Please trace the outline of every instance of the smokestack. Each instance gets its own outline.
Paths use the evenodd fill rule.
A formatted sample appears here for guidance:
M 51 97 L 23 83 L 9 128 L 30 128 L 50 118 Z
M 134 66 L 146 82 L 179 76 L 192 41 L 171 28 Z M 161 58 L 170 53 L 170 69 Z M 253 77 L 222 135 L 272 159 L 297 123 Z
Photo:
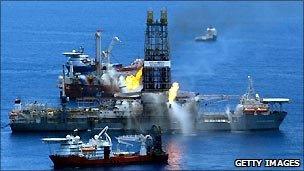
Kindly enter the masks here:
M 95 58 L 97 69 L 98 74 L 100 70 L 101 56 L 101 30 L 97 30 L 95 34 L 96 47 L 95 51 L 96 49 L 96 60 Z

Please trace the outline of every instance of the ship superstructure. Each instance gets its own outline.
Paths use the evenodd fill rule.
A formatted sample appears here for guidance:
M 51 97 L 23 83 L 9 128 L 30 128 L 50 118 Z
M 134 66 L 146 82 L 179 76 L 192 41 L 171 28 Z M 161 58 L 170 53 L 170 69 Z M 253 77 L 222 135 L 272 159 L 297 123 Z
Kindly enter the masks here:
M 68 70 L 72 72 L 72 73 L 68 73 L 69 75 L 73 73 L 80 73 L 83 74 L 92 72 L 96 70 L 96 64 L 95 60 L 90 60 L 92 59 L 88 55 L 84 53 L 84 48 L 81 46 L 78 51 L 74 49 L 70 52 L 65 52 L 62 54 L 68 58 L 68 59 L 66 63 L 66 66 Z
M 95 34 L 96 46 L 96 55 L 95 59 L 90 59 L 88 55 L 84 54 L 84 49 L 81 47 L 79 51 L 74 50 L 67 52 L 63 53 L 63 55 L 67 56 L 68 60 L 63 70 L 63 74 L 59 76 L 59 82 L 58 86 L 61 90 L 61 95 L 63 90 L 63 86 L 67 97 L 72 100 L 79 98 L 102 96 L 112 96 L 116 93 L 129 91 L 124 87 L 126 87 L 125 82 L 126 77 L 135 74 L 142 68 L 143 64 L 143 59 L 137 59 L 128 66 L 124 66 L 121 64 L 115 64 L 111 63 L 110 58 L 113 49 L 115 45 L 121 42 L 119 38 L 116 36 L 113 37 L 108 48 L 101 52 L 101 31 L 97 30 Z

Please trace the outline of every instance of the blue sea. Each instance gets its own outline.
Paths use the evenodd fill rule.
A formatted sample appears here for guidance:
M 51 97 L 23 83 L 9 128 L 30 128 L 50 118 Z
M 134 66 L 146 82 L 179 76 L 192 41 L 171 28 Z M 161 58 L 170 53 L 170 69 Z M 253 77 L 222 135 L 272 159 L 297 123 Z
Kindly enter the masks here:
M 14 99 L 19 96 L 23 101 L 31 102 L 35 100 L 53 105 L 59 105 L 59 92 L 57 86 L 57 78 L 61 72 L 62 64 L 67 60 L 61 52 L 69 51 L 83 45 L 87 53 L 94 57 L 94 32 L 98 29 L 103 29 L 102 47 L 107 48 L 113 36 L 119 36 L 123 43 L 114 47 L 112 61 L 127 64 L 144 55 L 144 35 L 147 9 L 153 9 L 157 18 L 161 8 L 166 7 L 168 11 L 170 44 L 172 64 L 172 80 L 179 82 L 181 90 L 194 91 L 203 94 L 242 94 L 246 91 L 248 74 L 253 77 L 255 90 L 263 97 L 279 97 L 290 98 L 292 103 L 284 105 L 288 114 L 278 131 L 244 132 L 200 132 L 190 135 L 172 134 L 164 136 L 164 146 L 169 154 L 169 165 L 136 165 L 106 168 L 110 170 L 118 170 L 127 169 L 131 170 L 186 169 L 212 170 L 235 169 L 234 160 L 240 158 L 299 158 L 303 164 L 303 2 L 268 2 L 264 1 L 256 2 L 251 1 L 245 2 L 180 2 L 158 2 L 154 1 L 146 2 L 137 1 L 133 2 L 118 1 L 114 2 L 63 2 L 47 1 L 43 2 L 33 1 L 13 2 L 1 1 L 1 126 L 9 124 L 8 113 L 12 108 Z M 49 151 L 47 145 L 41 142 L 41 137 L 64 136 L 64 134 L 38 133 L 13 134 L 8 126 L 1 129 L 1 170 L 48 170 L 53 168 L 52 162 L 48 157 Z M 212 25 L 218 29 L 218 41 L 209 43 L 195 42 L 194 38 L 204 32 L 206 27 Z M 302 168 L 286 168 L 290 169 L 304 169 Z

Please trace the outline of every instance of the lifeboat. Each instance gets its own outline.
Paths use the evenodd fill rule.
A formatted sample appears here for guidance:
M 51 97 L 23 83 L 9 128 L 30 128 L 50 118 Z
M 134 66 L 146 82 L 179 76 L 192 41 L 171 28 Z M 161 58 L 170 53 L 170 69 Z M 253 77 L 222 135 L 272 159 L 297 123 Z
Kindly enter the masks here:
M 244 108 L 243 111 L 245 113 L 253 114 L 256 110 L 254 109 L 256 108 L 249 107 L 248 108 Z
M 267 112 L 269 110 L 267 108 L 263 107 L 258 107 L 256 111 L 258 113 Z
M 10 116 L 17 116 L 19 114 L 16 112 L 12 112 L 11 111 Z
M 262 107 L 256 107 L 258 108 L 250 107 L 246 107 L 248 108 L 244 108 L 243 111 L 245 113 L 251 114 L 256 113 L 261 113 L 268 112 L 268 108 Z
M 81 151 L 84 152 L 91 152 L 96 151 L 96 148 L 92 146 L 88 147 L 81 147 Z

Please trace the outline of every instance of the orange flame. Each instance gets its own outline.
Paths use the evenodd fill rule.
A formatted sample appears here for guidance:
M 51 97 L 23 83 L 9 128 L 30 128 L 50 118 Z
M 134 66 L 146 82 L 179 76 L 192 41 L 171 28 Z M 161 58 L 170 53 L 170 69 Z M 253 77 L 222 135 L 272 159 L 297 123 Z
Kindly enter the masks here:
M 179 89 L 179 84 L 176 82 L 174 82 L 169 90 L 168 99 L 170 104 L 172 104 L 176 97 Z
M 141 80 L 142 76 L 142 72 L 143 68 L 140 68 L 135 75 L 135 76 L 133 75 L 127 76 L 125 80 L 125 83 L 128 90 L 133 90 L 139 87 L 140 85 Z

